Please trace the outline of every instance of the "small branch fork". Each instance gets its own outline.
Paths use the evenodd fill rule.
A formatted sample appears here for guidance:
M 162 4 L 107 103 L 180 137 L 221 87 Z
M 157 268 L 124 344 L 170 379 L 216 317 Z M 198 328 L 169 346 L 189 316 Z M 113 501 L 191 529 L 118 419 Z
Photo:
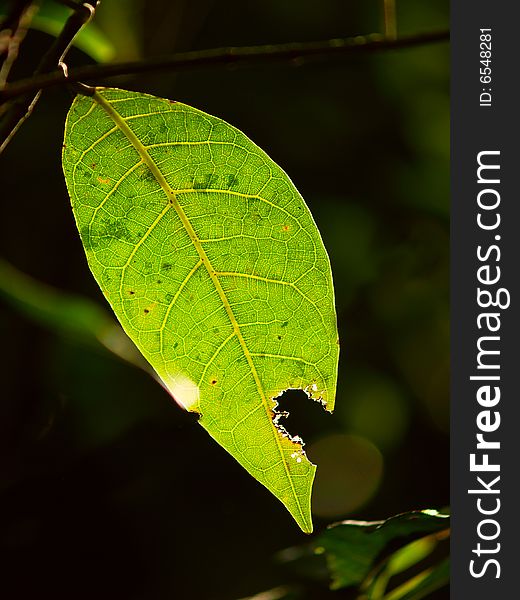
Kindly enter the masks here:
M 44 76 L 59 67 L 63 78 L 66 82 L 67 70 L 63 60 L 78 33 L 92 18 L 99 1 L 93 1 L 75 5 L 74 11 L 66 22 L 60 34 L 42 58 L 31 80 Z M 32 112 L 41 94 L 41 88 L 37 87 L 21 92 L 15 96 L 12 102 L 7 103 L 5 98 L 1 97 L 2 93 L 8 86 L 4 86 L 4 90 L 0 91 L 0 154 L 4 150 L 10 141 Z

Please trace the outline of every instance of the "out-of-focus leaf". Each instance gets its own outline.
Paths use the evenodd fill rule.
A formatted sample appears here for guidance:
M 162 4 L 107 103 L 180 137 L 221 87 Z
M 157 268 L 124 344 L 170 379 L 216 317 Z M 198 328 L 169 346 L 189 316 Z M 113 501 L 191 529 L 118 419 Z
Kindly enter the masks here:
M 385 595 L 383 600 L 421 600 L 436 590 L 448 584 L 450 575 L 450 563 L 449 559 L 445 559 L 437 565 L 422 572 Z
M 332 577 L 332 588 L 336 589 L 359 584 L 366 578 L 372 568 L 377 557 L 389 543 L 400 538 L 419 537 L 449 528 L 449 516 L 431 510 L 406 512 L 383 521 L 368 522 L 360 521 L 346 521 L 330 526 L 317 540 L 315 548 L 316 553 L 325 553 Z
M 275 558 L 276 562 L 283 566 L 283 568 L 300 579 L 326 584 L 329 579 L 329 571 L 325 555 L 316 555 L 314 543 L 308 543 L 286 548 L 276 553 Z
M 370 573 L 360 587 L 365 594 L 368 600 L 383 600 L 392 577 L 414 567 L 417 574 L 417 565 L 427 558 L 437 547 L 439 541 L 438 534 L 431 534 L 412 542 L 397 550 L 378 564 Z
M 90 268 L 120 322 L 180 405 L 201 415 L 199 422 L 242 466 L 282 502 L 305 532 L 312 532 L 310 501 L 316 467 L 306 458 L 301 438 L 290 436 L 279 423 L 282 413 L 276 414 L 277 397 L 288 388 L 304 390 L 331 411 L 334 405 L 339 350 L 330 263 L 318 231 L 305 203 L 286 174 L 244 134 L 223 121 L 188 106 L 144 94 L 114 89 L 99 89 L 92 97 L 78 96 L 67 114 L 62 167 Z
M 433 550 L 437 544 L 434 536 L 426 536 L 406 545 L 392 554 L 387 563 L 387 570 L 390 576 L 396 575 L 406 570 L 415 565 L 427 557 Z
M 109 38 L 114 50 L 114 56 L 112 60 L 123 61 L 131 61 L 143 58 L 143 49 L 145 42 L 143 38 L 147 33 L 152 37 L 156 37 L 160 21 L 160 26 L 164 27 L 165 35 L 170 37 L 169 16 L 169 5 L 178 4 L 178 0 L 157 5 L 157 15 L 154 21 L 146 18 L 147 10 L 153 10 L 155 2 L 144 0 L 110 0 L 100 2 L 96 11 L 95 22 L 99 25 Z M 185 24 L 182 18 L 180 23 L 175 25 L 181 27 Z M 168 52 L 174 51 L 170 48 Z
M 54 332 L 59 333 L 88 344 L 100 344 L 123 359 L 140 367 L 146 366 L 137 350 L 117 323 L 100 307 L 93 302 L 80 296 L 67 294 L 34 279 L 21 272 L 0 257 L 0 296 L 16 310 Z

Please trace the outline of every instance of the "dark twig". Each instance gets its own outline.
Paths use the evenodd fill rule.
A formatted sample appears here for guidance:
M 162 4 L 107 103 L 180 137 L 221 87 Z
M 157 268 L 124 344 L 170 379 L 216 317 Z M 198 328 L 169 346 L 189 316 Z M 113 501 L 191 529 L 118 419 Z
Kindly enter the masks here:
M 0 25 L 0 90 L 4 87 L 8 77 L 11 68 L 18 55 L 19 47 L 24 37 L 33 15 L 37 8 L 37 3 L 30 0 L 16 0 L 12 3 L 11 8 Z
M 172 72 L 197 68 L 210 68 L 231 66 L 242 67 L 264 63 L 290 61 L 298 65 L 308 58 L 341 57 L 387 50 L 409 48 L 449 40 L 449 31 L 439 31 L 394 39 L 388 39 L 378 34 L 306 43 L 289 43 L 285 44 L 244 47 L 233 47 L 187 52 L 142 61 L 103 65 L 91 65 L 70 70 L 67 79 L 60 70 L 9 84 L 0 94 L 0 102 L 37 90 L 79 81 L 98 81 L 110 77 L 164 70 Z
M 0 27 L 0 31 L 9 30 L 13 32 L 16 30 L 23 14 L 32 2 L 32 0 L 13 0 L 11 3 L 11 8 L 1 22 Z
M 44 74 L 54 70 L 59 63 L 62 62 L 74 39 L 84 25 L 90 21 L 95 11 L 98 2 L 93 1 L 91 2 L 86 2 L 77 6 L 75 10 L 66 22 L 60 34 L 56 39 L 43 58 L 34 74 L 36 76 Z
M 92 17 L 98 2 L 92 1 L 78 5 L 76 9 L 66 22 L 62 30 L 40 62 L 31 80 L 35 80 L 55 70 L 58 65 L 61 69 L 62 78 L 66 78 L 66 70 L 62 62 L 76 35 L 81 29 Z M 0 126 L 0 153 L 4 150 L 12 138 L 31 113 L 41 94 L 41 88 L 37 87 L 18 94 L 12 103 L 4 104 L 7 98 L 0 98 L 0 105 L 4 109 Z

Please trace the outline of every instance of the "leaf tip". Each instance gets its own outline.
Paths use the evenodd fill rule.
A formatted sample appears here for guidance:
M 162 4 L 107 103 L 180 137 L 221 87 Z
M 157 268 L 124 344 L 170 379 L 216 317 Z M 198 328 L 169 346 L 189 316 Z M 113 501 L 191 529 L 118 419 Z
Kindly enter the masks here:
M 311 519 L 307 520 L 300 525 L 300 526 L 302 530 L 305 534 L 309 535 L 313 533 L 313 524 Z

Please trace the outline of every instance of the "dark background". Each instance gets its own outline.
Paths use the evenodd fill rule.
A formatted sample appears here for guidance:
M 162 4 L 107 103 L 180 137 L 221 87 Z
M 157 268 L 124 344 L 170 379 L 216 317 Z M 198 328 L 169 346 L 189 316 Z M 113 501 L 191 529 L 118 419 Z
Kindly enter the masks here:
M 449 173 L 449 53 L 447 43 L 299 65 L 269 65 L 239 70 L 224 68 L 178 74 L 158 73 L 114 79 L 110 84 L 180 100 L 226 120 L 246 133 L 286 170 L 311 208 L 330 256 L 334 275 L 341 345 L 340 373 L 336 412 L 332 417 L 310 402 L 288 399 L 283 402 L 292 412 L 286 427 L 304 438 L 309 457 L 319 465 L 313 503 L 316 531 L 341 518 L 381 519 L 410 509 L 443 508 L 449 501 L 448 431 L 449 323 L 448 289 Z M 6 293 L 0 300 L 0 326 L 2 338 L 0 425 L 0 594 L 5 598 L 188 599 L 235 600 L 300 578 L 275 558 L 277 551 L 307 541 L 282 505 L 233 461 L 150 377 L 69 329 L 47 326 Z M 381 3 L 375 0 L 224 1 L 104 0 L 95 19 L 115 60 L 144 58 L 180 50 L 341 37 L 382 31 Z M 23 272 L 58 289 L 85 297 L 106 308 L 101 294 L 89 272 L 73 220 L 60 166 L 64 120 L 72 95 L 64 88 L 46 91 L 34 113 L 0 159 L 2 205 L 1 256 Z M 410 34 L 448 27 L 448 1 L 418 2 L 398 1 L 398 33 Z M 42 31 L 30 31 L 12 76 L 29 75 L 52 38 Z M 305 598 L 350 597 L 350 593 L 305 586 Z M 67 59 L 69 66 L 92 63 L 90 57 L 74 47 Z

